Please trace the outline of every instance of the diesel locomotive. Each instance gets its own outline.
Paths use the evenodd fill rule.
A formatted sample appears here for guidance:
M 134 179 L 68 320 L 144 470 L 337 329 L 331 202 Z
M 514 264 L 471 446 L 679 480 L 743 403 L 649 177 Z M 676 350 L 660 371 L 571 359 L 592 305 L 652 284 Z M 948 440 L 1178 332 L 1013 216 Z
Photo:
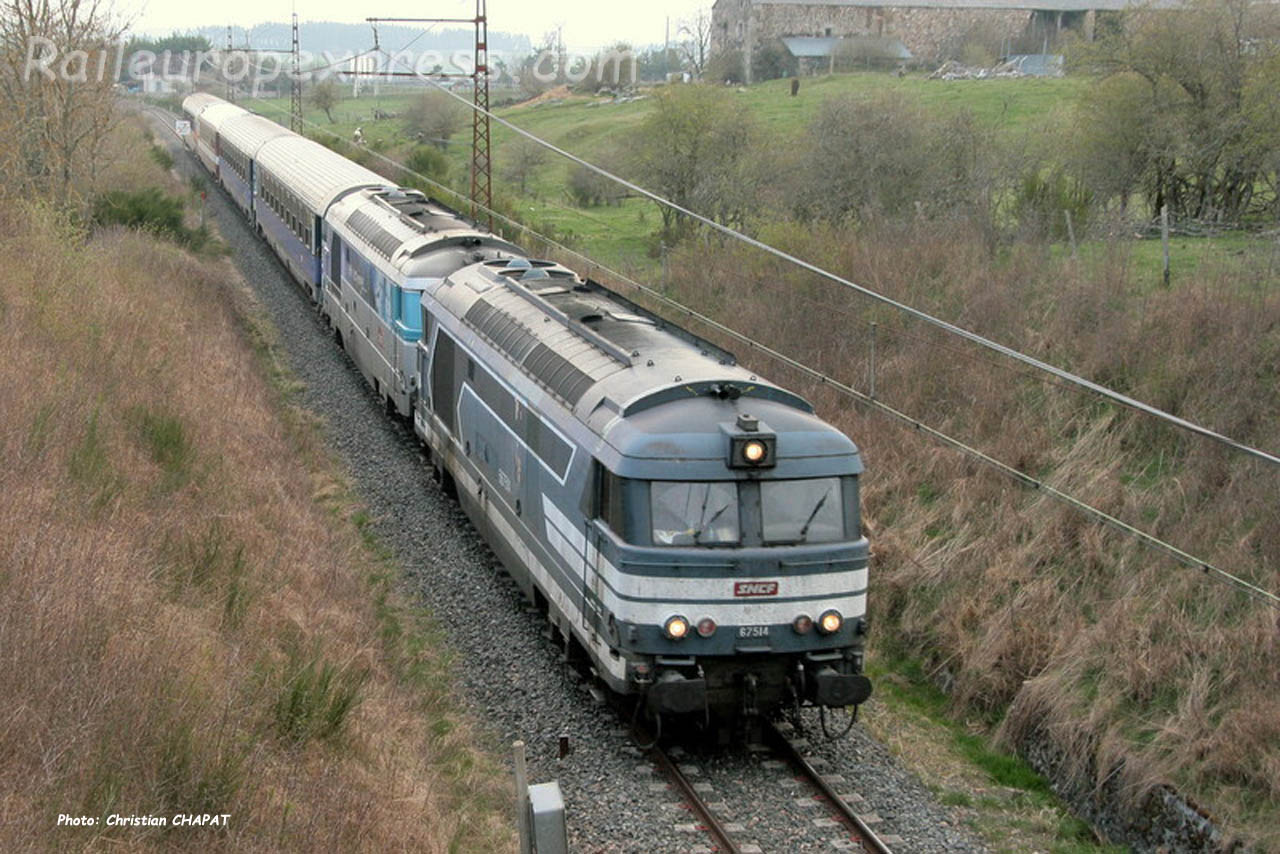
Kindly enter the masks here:
M 537 259 L 439 202 L 392 182 L 283 127 L 210 95 L 196 93 L 183 103 L 194 130 L 188 144 L 299 283 L 389 411 L 411 420 L 440 481 L 451 491 L 525 593 L 608 687 L 654 717 L 740 718 L 789 703 L 856 708 L 872 691 L 863 669 L 867 629 L 868 545 L 860 523 L 861 456 L 852 440 L 816 416 L 806 400 L 737 364 L 733 355 L 558 263 Z

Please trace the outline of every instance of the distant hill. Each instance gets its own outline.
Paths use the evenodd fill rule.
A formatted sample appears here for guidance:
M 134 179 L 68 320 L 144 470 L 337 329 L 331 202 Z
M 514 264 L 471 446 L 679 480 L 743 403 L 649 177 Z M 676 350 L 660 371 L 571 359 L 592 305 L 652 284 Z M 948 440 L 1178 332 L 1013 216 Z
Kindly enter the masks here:
M 470 27 L 426 31 L 422 28 L 390 25 L 378 25 L 379 46 L 392 52 L 406 48 L 415 53 L 430 50 L 445 52 L 472 49 L 474 42 L 474 32 Z M 354 24 L 320 21 L 308 21 L 300 24 L 299 38 L 301 49 L 317 54 L 327 51 L 336 56 L 348 51 L 361 52 L 373 46 L 373 30 L 370 24 Z M 232 27 L 233 46 L 237 48 L 250 47 L 258 49 L 290 50 L 292 39 L 292 29 L 290 23 L 263 23 L 248 29 L 241 27 Z M 490 30 L 488 35 L 490 48 L 495 54 L 523 55 L 532 51 L 532 44 L 527 36 Z M 206 37 L 214 48 L 225 47 L 227 39 L 227 26 L 206 26 L 193 29 L 189 33 Z

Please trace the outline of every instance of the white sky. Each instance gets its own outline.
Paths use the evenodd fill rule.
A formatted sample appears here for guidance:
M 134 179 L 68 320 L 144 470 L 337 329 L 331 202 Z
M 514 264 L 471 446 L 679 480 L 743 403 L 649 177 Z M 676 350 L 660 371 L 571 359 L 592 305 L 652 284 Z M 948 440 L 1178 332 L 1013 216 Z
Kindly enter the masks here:
M 692 17 L 700 7 L 709 10 L 713 0 L 579 0 L 488 0 L 489 25 L 492 30 L 527 34 L 536 46 L 544 34 L 562 25 L 565 45 L 572 50 L 587 50 L 623 41 L 639 46 L 662 43 L 668 15 L 674 42 L 678 21 Z M 215 3 L 189 3 L 178 0 L 116 0 L 116 11 L 134 20 L 133 31 L 157 36 L 208 25 L 248 27 L 265 22 L 288 22 L 295 10 L 301 20 L 363 23 L 365 17 L 473 17 L 475 0 L 367 0 L 357 3 L 346 0 L 219 0 Z

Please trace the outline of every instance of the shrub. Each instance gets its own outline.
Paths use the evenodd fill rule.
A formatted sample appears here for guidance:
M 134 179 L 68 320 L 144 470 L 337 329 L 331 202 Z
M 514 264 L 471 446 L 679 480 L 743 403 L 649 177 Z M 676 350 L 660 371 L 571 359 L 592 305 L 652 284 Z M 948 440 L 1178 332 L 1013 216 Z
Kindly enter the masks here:
M 449 163 L 445 155 L 437 148 L 425 145 L 419 145 L 414 148 L 405 160 L 405 165 L 411 170 L 429 179 L 442 183 L 446 183 L 449 173 Z M 405 183 L 423 189 L 419 184 L 425 183 L 413 175 L 407 175 Z
M 1059 169 L 1046 172 L 1037 164 L 1023 174 L 1013 202 L 1013 213 L 1022 236 L 1043 239 L 1061 240 L 1067 238 L 1066 213 L 1070 213 L 1076 234 L 1081 234 L 1088 220 L 1092 207 L 1093 194 L 1088 188 Z
M 798 73 L 798 61 L 787 49 L 780 40 L 774 40 L 759 47 L 752 53 L 751 64 L 753 81 L 762 81 L 794 76 Z
M 743 82 L 743 54 L 735 49 L 716 54 L 708 60 L 703 79 L 710 83 L 723 84 L 739 84 Z
M 581 165 L 576 165 L 570 170 L 567 186 L 567 192 L 574 203 L 580 207 L 591 207 L 608 204 L 612 205 L 619 204 L 625 195 L 625 189 L 613 181 Z
M 174 160 L 171 154 L 164 148 L 159 145 L 153 143 L 148 151 L 150 155 L 156 163 L 166 170 L 171 169 L 174 165 Z
M 117 225 L 149 231 L 180 242 L 186 237 L 187 231 L 183 223 L 184 206 L 181 199 L 167 194 L 157 188 L 147 188 L 136 191 L 115 190 L 98 197 L 93 204 L 93 219 L 96 224 L 103 226 Z

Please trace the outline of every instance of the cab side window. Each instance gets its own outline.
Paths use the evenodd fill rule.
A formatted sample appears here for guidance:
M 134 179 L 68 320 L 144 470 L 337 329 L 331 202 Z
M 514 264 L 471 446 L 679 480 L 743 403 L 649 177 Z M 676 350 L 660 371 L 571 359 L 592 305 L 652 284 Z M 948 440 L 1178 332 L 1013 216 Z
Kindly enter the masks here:
M 626 524 L 623 479 L 601 466 L 599 470 L 598 485 L 599 490 L 597 507 L 598 515 L 619 537 L 626 538 Z

